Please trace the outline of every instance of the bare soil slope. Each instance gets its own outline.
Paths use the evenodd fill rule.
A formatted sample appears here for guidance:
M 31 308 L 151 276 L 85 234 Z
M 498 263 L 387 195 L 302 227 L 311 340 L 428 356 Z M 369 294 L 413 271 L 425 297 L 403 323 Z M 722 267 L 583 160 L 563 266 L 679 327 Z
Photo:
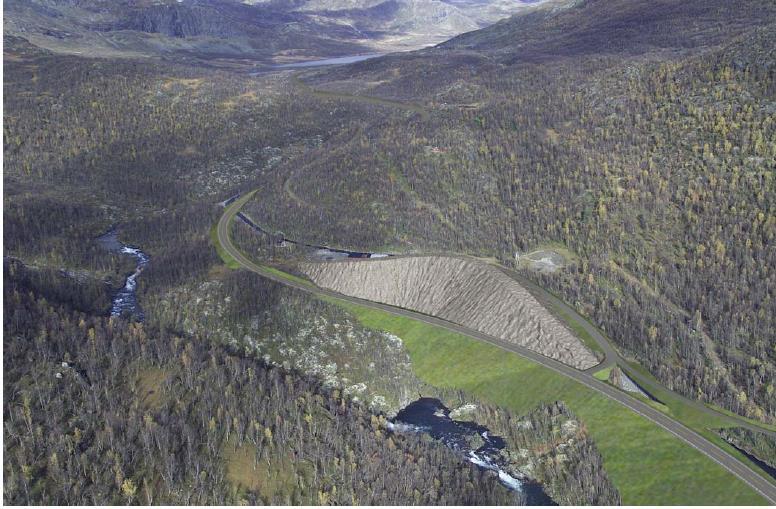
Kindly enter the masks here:
M 594 354 L 577 338 L 557 320 L 524 288 L 515 281 L 493 267 L 475 261 L 449 257 L 429 256 L 366 261 L 348 261 L 304 264 L 301 269 L 318 285 L 347 295 L 397 306 L 436 316 L 525 347 L 579 369 L 586 369 L 599 363 Z

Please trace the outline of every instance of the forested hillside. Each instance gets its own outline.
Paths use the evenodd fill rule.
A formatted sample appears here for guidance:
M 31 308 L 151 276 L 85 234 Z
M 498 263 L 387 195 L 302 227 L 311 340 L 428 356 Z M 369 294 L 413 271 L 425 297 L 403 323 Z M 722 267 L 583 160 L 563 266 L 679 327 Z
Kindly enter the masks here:
M 525 416 L 515 416 L 493 406 L 480 406 L 474 413 L 478 421 L 484 423 L 495 432 L 502 434 L 514 453 L 510 453 L 510 460 L 516 465 L 520 465 L 547 484 L 547 488 L 560 505 L 617 505 L 621 504 L 620 495 L 605 476 L 603 461 L 582 422 L 560 401 L 542 406 Z M 537 436 L 539 444 L 554 442 L 558 446 L 547 449 L 537 446 Z M 525 451 L 533 451 L 526 456 Z
M 210 228 L 220 213 L 217 203 L 241 187 L 250 189 L 276 173 L 279 164 L 322 144 L 357 119 L 372 116 L 379 121 L 384 111 L 375 105 L 322 103 L 288 88 L 285 75 L 259 78 L 185 66 L 159 66 L 146 61 L 117 61 L 60 56 L 42 51 L 17 38 L 7 38 L 5 68 L 5 289 L 6 497 L 19 503 L 238 503 L 242 500 L 253 503 L 513 503 L 517 495 L 439 444 L 411 436 L 386 437 L 385 418 L 369 412 L 394 413 L 423 391 L 437 391 L 417 381 L 400 338 L 365 328 L 337 307 L 297 296 L 257 277 L 226 273 L 211 243 Z M 115 225 L 121 240 L 143 248 L 152 260 L 138 280 L 139 301 L 146 311 L 145 325 L 105 318 L 114 293 L 134 267 L 129 258 L 106 251 L 95 238 Z M 616 494 L 593 450 L 579 449 L 572 464 L 589 463 L 600 491 Z M 587 502 L 586 494 L 569 492 L 577 477 L 561 467 L 553 496 L 572 496 Z M 375 489 L 375 483 L 393 479 L 385 473 L 407 461 L 417 464 L 430 484 L 415 480 L 412 470 L 397 471 L 390 487 Z M 337 440 L 342 453 L 330 464 L 316 446 Z M 537 432 L 536 450 L 552 449 Z M 277 437 L 299 445 L 295 450 L 280 446 Z M 373 458 L 365 471 L 357 458 Z M 400 479 L 414 480 L 406 493 Z
M 655 29 L 633 55 L 630 31 L 591 31 L 590 51 L 570 61 L 562 50 L 546 47 L 539 55 L 508 22 L 405 59 L 393 57 L 360 63 L 347 71 L 336 69 L 305 77 L 313 86 L 354 90 L 357 94 L 411 100 L 430 111 L 429 121 L 414 112 L 395 112 L 382 125 L 356 127 L 281 169 L 274 185 L 261 189 L 249 213 L 293 238 L 359 249 L 391 249 L 398 251 L 450 250 L 497 257 L 504 263 L 515 264 L 515 255 L 543 246 L 557 246 L 571 253 L 567 269 L 550 275 L 526 274 L 563 295 L 670 388 L 753 418 L 772 422 L 776 408 L 774 388 L 776 317 L 774 285 L 776 217 L 773 175 L 776 141 L 776 79 L 774 7 L 757 2 L 745 2 L 735 24 L 716 23 L 730 13 L 728 3 L 662 2 L 651 18 L 657 28 L 668 14 L 693 22 L 684 35 Z M 555 40 L 550 27 L 576 19 L 598 19 L 596 26 L 605 26 L 604 2 L 590 1 L 552 17 L 518 19 L 509 23 L 530 26 L 546 40 Z M 646 2 L 634 2 L 630 13 L 648 12 Z M 494 39 L 501 42 L 491 53 L 487 47 Z
M 388 434 L 386 419 L 421 393 L 445 399 L 450 394 L 420 382 L 400 337 L 359 324 L 350 312 L 224 266 L 212 244 L 212 229 L 229 195 L 259 189 L 245 212 L 270 231 L 306 241 L 376 251 L 465 253 L 495 258 L 507 265 L 536 248 L 555 249 L 565 260 L 556 272 L 521 271 L 576 307 L 672 390 L 769 423 L 776 419 L 776 295 L 775 211 L 776 115 L 775 8 L 767 2 L 591 1 L 518 18 L 433 49 L 298 75 L 289 71 L 258 75 L 194 65 L 187 58 L 161 63 L 135 54 L 119 59 L 64 55 L 40 49 L 21 37 L 4 37 L 4 497 L 15 504 L 135 503 L 496 504 L 522 502 L 495 479 L 427 437 Z M 476 420 L 504 436 L 513 467 L 563 503 L 619 503 L 619 493 L 584 423 L 551 395 L 529 415 L 517 416 L 465 394 L 459 402 L 477 404 Z M 138 298 L 147 315 L 143 324 L 107 317 L 112 297 L 135 267 L 130 258 L 105 251 L 94 239 L 114 226 L 122 242 L 143 248 L 151 262 L 138 278 Z M 233 224 L 237 244 L 273 266 L 301 275 L 298 265 L 308 255 Z M 164 15 L 122 19 L 140 32 L 184 40 L 195 27 L 214 37 L 242 26 L 198 26 L 204 20 Z M 637 16 L 646 16 L 648 30 L 636 31 Z M 50 2 L 76 9 L 81 2 Z
M 384 418 L 370 413 L 336 391 L 326 390 L 314 379 L 265 364 L 196 337 L 183 337 L 115 319 L 110 320 L 71 311 L 64 305 L 41 298 L 6 272 L 4 322 L 4 501 L 14 504 L 451 504 L 520 504 L 519 493 L 505 489 L 496 478 L 461 460 L 444 446 L 414 435 L 387 435 Z

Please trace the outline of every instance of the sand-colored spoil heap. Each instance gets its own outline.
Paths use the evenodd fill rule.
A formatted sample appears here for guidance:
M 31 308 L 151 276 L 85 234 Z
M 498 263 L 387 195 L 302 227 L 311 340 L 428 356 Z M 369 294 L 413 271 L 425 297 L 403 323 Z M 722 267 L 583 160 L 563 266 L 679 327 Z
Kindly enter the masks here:
M 428 256 L 362 261 L 345 261 L 303 264 L 302 269 L 317 285 L 351 296 L 405 308 L 441 318 L 506 341 L 520 345 L 579 369 L 586 369 L 599 363 L 596 357 L 588 348 L 554 317 L 520 284 L 496 268 L 476 261 L 450 257 Z

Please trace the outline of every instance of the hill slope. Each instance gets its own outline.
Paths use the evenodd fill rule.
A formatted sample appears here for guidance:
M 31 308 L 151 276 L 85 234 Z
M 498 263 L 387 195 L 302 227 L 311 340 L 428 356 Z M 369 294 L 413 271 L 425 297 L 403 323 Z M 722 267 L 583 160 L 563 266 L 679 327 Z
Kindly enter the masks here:
M 138 2 L 126 0 L 11 0 L 5 3 L 4 34 L 26 38 L 36 45 L 53 51 L 93 56 L 128 57 L 146 56 L 209 59 L 242 59 L 269 61 L 275 57 L 308 58 L 345 55 L 421 47 L 484 26 L 515 12 L 532 6 L 518 2 L 505 6 L 498 2 L 487 2 L 457 6 L 437 0 L 402 0 L 343 2 L 310 2 L 215 0 L 162 0 Z
M 384 112 L 379 127 L 361 126 L 278 171 L 279 184 L 270 179 L 257 197 L 251 214 L 293 237 L 360 250 L 453 251 L 497 258 L 512 265 L 516 256 L 551 244 L 576 255 L 566 269 L 550 275 L 528 274 L 564 296 L 670 388 L 757 419 L 772 421 L 776 416 L 776 354 L 770 346 L 776 337 L 776 216 L 772 170 L 776 160 L 776 57 L 776 5 L 769 2 L 642 1 L 608 2 L 589 0 L 555 12 L 517 17 L 435 48 L 311 74 L 305 79 L 315 86 L 420 103 L 431 111 L 430 120 L 400 112 Z M 569 31 L 582 42 L 571 45 Z
M 442 48 L 475 50 L 500 55 L 507 63 L 516 59 L 540 60 L 549 58 L 612 54 L 635 55 L 660 50 L 681 55 L 696 50 L 711 47 L 772 21 L 776 9 L 772 3 L 753 0 L 729 2 L 723 0 L 699 1 L 659 0 L 650 1 L 614 0 L 582 0 L 561 5 L 557 8 L 539 10 L 523 15 L 517 15 L 482 30 L 461 35 L 443 44 Z

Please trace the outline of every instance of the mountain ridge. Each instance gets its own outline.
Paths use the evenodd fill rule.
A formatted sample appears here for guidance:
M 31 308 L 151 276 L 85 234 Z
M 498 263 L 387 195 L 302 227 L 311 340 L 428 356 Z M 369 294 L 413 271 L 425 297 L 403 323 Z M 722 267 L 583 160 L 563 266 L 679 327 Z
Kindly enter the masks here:
M 56 52 L 97 56 L 162 57 L 194 56 L 203 59 L 226 58 L 269 62 L 277 58 L 305 59 L 366 53 L 413 49 L 437 43 L 461 33 L 477 29 L 517 11 L 534 8 L 537 4 L 496 0 L 454 2 L 441 0 L 341 0 L 281 2 L 276 0 L 260 1 L 220 0 L 147 0 L 142 2 L 93 0 L 9 0 L 5 5 L 4 34 L 27 38 L 33 44 Z

